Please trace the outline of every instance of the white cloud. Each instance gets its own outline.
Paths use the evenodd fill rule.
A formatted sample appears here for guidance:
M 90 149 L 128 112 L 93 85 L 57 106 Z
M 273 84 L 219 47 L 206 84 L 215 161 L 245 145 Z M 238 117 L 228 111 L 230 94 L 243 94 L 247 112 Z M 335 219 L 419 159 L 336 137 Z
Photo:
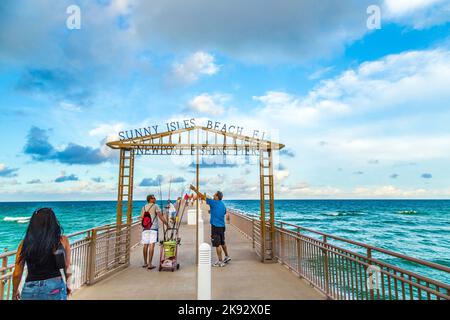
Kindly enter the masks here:
M 61 102 L 60 105 L 60 107 L 64 110 L 71 112 L 79 112 L 81 111 L 81 107 L 75 104 L 67 102 Z
M 391 12 L 398 15 L 401 15 L 426 8 L 430 6 L 443 1 L 441 0 L 385 0 L 386 8 Z
M 108 141 L 118 140 L 119 138 L 118 133 L 123 130 L 124 130 L 126 124 L 122 123 L 113 123 L 111 124 L 101 124 L 89 131 L 89 135 L 92 136 L 98 136 L 103 138 L 106 137 Z
M 217 186 L 222 186 L 227 180 L 228 182 L 228 176 L 224 174 L 216 174 L 218 175 L 210 176 L 202 176 L 200 180 L 200 182 L 202 185 L 202 189 L 206 189 L 217 188 Z
M 407 160 L 412 161 L 450 158 L 450 135 L 437 136 L 433 135 L 428 136 L 422 135 L 410 135 L 390 137 L 371 137 L 363 138 L 339 136 L 339 134 L 329 138 L 329 144 L 325 153 L 332 153 L 341 157 L 348 157 L 362 162 L 365 159 L 376 158 L 380 160 L 397 161 Z M 311 145 L 314 142 L 310 141 Z
M 136 3 L 136 0 L 112 0 L 108 8 L 111 12 L 111 14 L 116 15 L 122 15 L 129 14 Z
M 444 189 L 424 189 L 417 180 L 419 174 L 414 172 L 415 168 L 407 168 L 400 173 L 402 178 L 396 181 L 395 189 L 382 183 L 388 183 L 392 168 L 397 163 L 419 163 L 425 172 L 431 168 L 444 172 L 450 156 L 450 138 L 448 127 L 450 119 L 448 82 L 450 84 L 450 51 L 445 47 L 427 50 L 404 52 L 363 63 L 332 78 L 322 81 L 312 90 L 303 96 L 283 91 L 269 91 L 252 99 L 260 103 L 259 109 L 247 115 L 233 115 L 233 120 L 247 127 L 280 128 L 279 141 L 297 151 L 298 156 L 295 160 L 295 166 L 305 169 L 291 173 L 290 179 L 307 179 L 318 186 L 286 186 L 277 188 L 282 196 L 311 198 L 332 197 L 337 198 L 410 197 L 444 197 L 450 193 Z M 375 184 L 364 189 L 353 190 L 355 183 L 360 182 L 353 177 L 347 180 L 342 178 L 343 173 L 337 171 L 337 167 L 344 167 L 346 172 L 365 171 L 364 181 Z M 445 176 L 439 176 L 439 182 L 434 181 L 436 187 L 445 185 Z M 380 165 L 375 167 L 367 163 L 371 159 L 380 160 Z M 317 141 L 326 141 L 326 146 L 320 146 Z M 286 159 L 291 167 L 294 163 Z M 333 186 L 334 181 L 340 181 Z
M 392 21 L 413 27 L 417 29 L 421 29 L 445 23 L 450 21 L 450 1 L 446 0 L 384 0 L 385 16 L 388 20 Z
M 174 63 L 172 70 L 172 76 L 178 81 L 184 83 L 191 83 L 197 81 L 202 75 L 209 76 L 216 74 L 219 70 L 219 66 L 215 62 L 215 58 L 211 55 L 202 51 L 198 51 L 185 59 L 182 63 Z
M 304 182 L 289 186 L 282 186 L 280 189 L 276 188 L 275 192 L 277 197 L 298 199 L 299 198 L 336 198 L 343 197 L 344 191 L 339 188 L 330 186 L 312 186 L 308 183 Z
M 64 30 L 67 17 L 66 8 L 74 2 L 70 0 L 53 1 L 47 0 L 36 0 L 32 2 L 20 0 L 11 1 L 7 0 L 1 2 L 0 7 L 1 16 L 0 23 L 0 58 L 9 63 L 23 65 L 32 68 L 56 70 L 58 72 L 64 71 L 71 75 L 85 78 L 89 77 L 89 87 L 93 87 L 96 79 L 101 78 L 103 88 L 107 80 L 116 78 L 126 75 L 129 70 L 134 67 L 140 71 L 146 70 L 142 65 L 141 60 L 136 58 L 136 54 L 145 44 L 137 38 L 133 28 L 124 29 L 118 28 L 118 18 L 130 14 L 134 0 L 113 0 L 109 2 L 100 1 L 81 0 L 77 2 L 81 9 L 81 29 L 67 34 Z
M 321 81 L 319 85 L 303 97 L 280 91 L 268 91 L 265 95 L 252 97 L 253 99 L 262 103 L 261 110 L 261 117 L 269 118 L 275 121 L 306 126 L 317 125 L 320 121 L 337 117 L 354 117 L 386 109 L 404 109 L 410 112 L 435 112 L 439 110 L 446 110 L 448 106 L 446 101 L 450 101 L 450 92 L 448 88 L 450 69 L 450 51 L 443 49 L 433 49 L 435 50 L 413 51 L 387 56 L 378 60 L 364 63 L 353 69 L 348 70 L 333 78 Z
M 326 186 L 312 186 L 307 183 L 300 183 L 300 184 L 276 188 L 277 195 L 278 197 L 298 199 L 298 198 L 315 199 L 329 198 L 332 199 L 396 199 L 403 198 L 401 199 L 440 198 L 447 198 L 450 194 L 450 189 L 430 189 L 413 187 L 407 188 L 402 188 L 390 185 L 358 186 L 347 190 L 339 187 L 324 185 Z
M 286 179 L 290 176 L 290 171 L 287 169 L 283 169 L 285 170 L 274 170 L 274 175 L 275 179 L 277 182 L 281 182 Z
M 414 51 L 391 55 L 375 61 L 362 63 L 358 68 L 346 71 L 336 78 L 322 82 L 320 86 L 310 93 L 308 99 L 314 101 L 339 101 L 351 107 L 353 111 L 360 110 L 366 111 L 388 107 L 400 107 L 410 104 L 414 106 L 425 102 L 430 103 L 437 101 L 441 107 L 443 97 L 449 96 L 448 85 L 448 76 L 450 72 L 450 52 L 446 50 L 436 49 L 425 51 Z
M 334 68 L 333 66 L 328 66 L 330 67 L 325 67 L 317 70 L 311 74 L 310 74 L 308 78 L 312 80 L 315 80 L 323 78 L 327 73 L 331 72 Z
M 353 190 L 352 193 L 355 197 L 360 198 L 412 198 L 418 199 L 416 198 L 426 197 L 430 195 L 430 190 L 422 188 L 410 189 L 401 189 L 391 185 L 385 186 L 359 187 L 358 187 Z M 448 191 L 431 191 L 434 193 L 445 195 Z
M 227 101 L 229 97 L 225 95 L 219 94 L 209 95 L 211 94 L 204 93 L 193 98 L 189 103 L 189 109 L 194 112 L 204 114 L 215 116 L 219 116 L 223 114 L 225 109 L 223 103 Z
M 365 22 L 367 18 L 366 9 L 370 4 L 381 4 L 381 0 L 353 0 L 341 1 L 337 6 L 335 0 L 272 1 L 248 0 L 244 1 L 236 0 L 220 1 L 198 0 L 190 3 L 187 11 L 185 0 L 154 0 L 152 1 L 141 1 L 136 8 L 136 32 L 154 47 L 168 49 L 173 51 L 202 49 L 209 51 L 220 52 L 231 57 L 248 62 L 261 62 L 286 61 L 302 63 L 310 59 L 326 58 L 343 52 L 346 45 L 361 37 L 368 32 Z
M 275 91 L 270 91 L 262 96 L 254 96 L 253 99 L 262 103 L 262 107 L 260 111 L 260 116 L 271 120 L 275 123 L 280 120 L 289 123 L 299 124 L 306 126 L 315 124 L 323 116 L 339 115 L 345 113 L 349 110 L 349 106 L 337 100 L 314 98 L 302 98 L 285 92 Z
M 16 179 L 3 179 L 1 184 L 0 187 L 2 186 L 6 187 L 7 186 L 14 186 L 21 185 L 21 183 Z

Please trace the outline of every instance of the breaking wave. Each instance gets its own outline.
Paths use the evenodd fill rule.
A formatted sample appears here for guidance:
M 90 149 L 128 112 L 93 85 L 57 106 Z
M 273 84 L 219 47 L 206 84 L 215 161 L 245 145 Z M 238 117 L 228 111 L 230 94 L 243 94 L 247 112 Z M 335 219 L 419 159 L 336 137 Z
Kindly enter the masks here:
M 323 215 L 330 216 L 335 216 L 333 217 L 342 216 L 355 216 L 363 214 L 363 212 L 356 210 L 357 211 L 351 210 L 347 210 L 349 211 L 331 211 L 322 213 Z
M 3 220 L 3 221 L 8 222 L 14 222 L 22 224 L 27 223 L 29 222 L 30 218 L 31 217 L 5 217 Z
M 417 214 L 417 211 L 413 210 L 406 210 L 402 211 L 399 211 L 396 213 L 401 214 L 408 215 Z

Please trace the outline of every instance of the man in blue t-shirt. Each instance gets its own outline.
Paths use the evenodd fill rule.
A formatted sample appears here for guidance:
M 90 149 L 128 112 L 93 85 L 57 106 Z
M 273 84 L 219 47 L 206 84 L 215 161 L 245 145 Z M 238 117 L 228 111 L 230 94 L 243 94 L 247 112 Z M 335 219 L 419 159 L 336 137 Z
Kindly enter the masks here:
M 191 187 L 198 195 L 202 199 L 206 199 L 206 202 L 210 207 L 211 240 L 212 246 L 216 248 L 216 252 L 218 257 L 218 261 L 213 264 L 214 267 L 224 267 L 227 263 L 231 261 L 231 257 L 228 255 L 228 251 L 225 242 L 225 215 L 228 219 L 227 211 L 225 206 L 222 200 L 223 198 L 223 194 L 221 191 L 217 191 L 214 195 L 214 199 L 207 198 L 206 195 L 199 192 L 192 187 Z M 222 249 L 225 255 L 224 259 L 222 261 Z

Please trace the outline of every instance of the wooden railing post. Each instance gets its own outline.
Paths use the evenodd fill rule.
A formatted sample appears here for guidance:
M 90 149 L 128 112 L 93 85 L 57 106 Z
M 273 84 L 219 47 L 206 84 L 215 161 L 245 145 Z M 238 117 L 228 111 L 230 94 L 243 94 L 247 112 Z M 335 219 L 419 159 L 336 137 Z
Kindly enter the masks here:
M 2 260 L 2 264 L 1 265 L 2 271 L 0 274 L 2 276 L 4 276 L 6 274 L 6 270 L 7 266 L 8 258 L 6 255 Z M 4 292 L 6 279 L 2 279 L 1 281 L 0 279 L 0 300 L 4 300 Z M 5 253 L 8 251 L 6 247 L 4 250 L 4 254 Z
M 97 233 L 97 229 L 92 229 L 91 232 L 89 252 L 88 267 L 88 274 L 87 276 L 88 280 L 88 284 L 93 284 L 95 279 L 96 256 L 96 251 Z

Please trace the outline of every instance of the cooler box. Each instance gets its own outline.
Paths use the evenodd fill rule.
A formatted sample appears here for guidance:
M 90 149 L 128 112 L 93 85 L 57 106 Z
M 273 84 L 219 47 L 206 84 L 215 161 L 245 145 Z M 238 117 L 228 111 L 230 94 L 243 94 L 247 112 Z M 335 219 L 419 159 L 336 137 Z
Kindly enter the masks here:
M 176 247 L 177 243 L 176 241 L 166 241 L 164 242 L 163 243 L 164 253 L 166 258 L 170 258 L 175 256 Z

